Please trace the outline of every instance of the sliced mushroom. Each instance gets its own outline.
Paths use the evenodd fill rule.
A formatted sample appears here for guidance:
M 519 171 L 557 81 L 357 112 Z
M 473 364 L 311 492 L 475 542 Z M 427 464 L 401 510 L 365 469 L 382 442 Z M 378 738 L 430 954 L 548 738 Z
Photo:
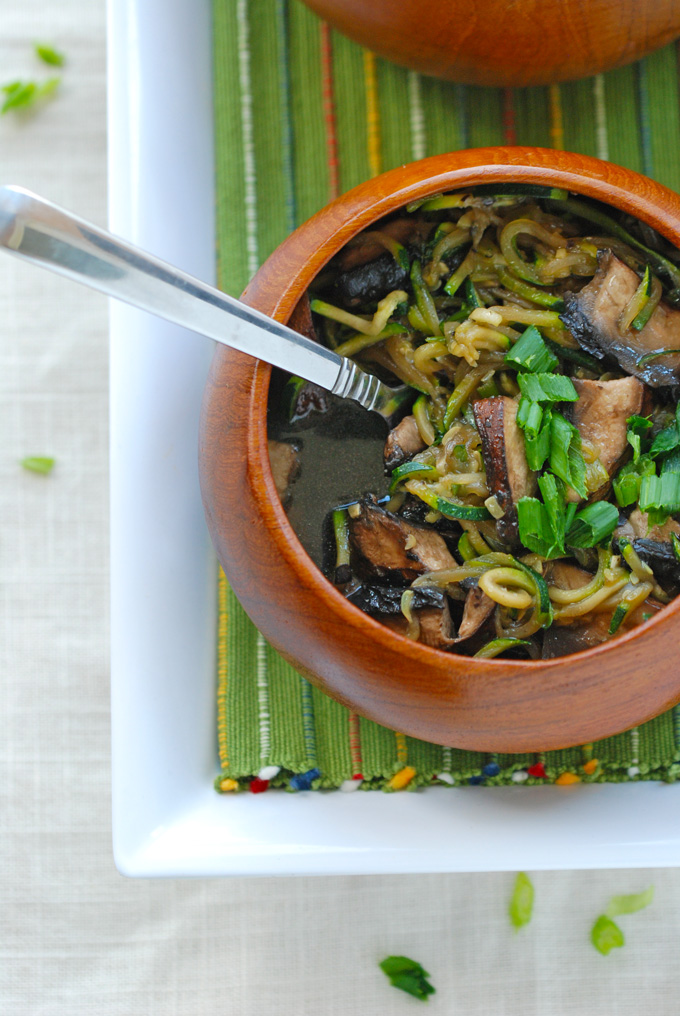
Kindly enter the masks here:
M 384 449 L 385 470 L 390 471 L 411 458 L 426 447 L 419 430 L 414 416 L 410 415 L 405 417 L 389 432 Z
M 490 617 L 496 605 L 494 601 L 484 593 L 480 586 L 473 586 L 467 593 L 462 619 L 459 627 L 457 641 L 463 641 L 477 633 Z
M 448 605 L 442 608 L 426 608 L 413 612 L 419 623 L 419 632 L 418 641 L 431 647 L 443 650 L 450 650 L 458 641 L 452 637 L 453 625 Z M 400 617 L 392 616 L 380 619 L 386 626 L 402 635 L 406 635 L 410 624 L 402 614 Z
M 564 293 L 565 311 L 560 315 L 572 334 L 586 351 L 599 358 L 607 355 L 616 359 L 624 371 L 655 387 L 677 383 L 680 376 L 680 312 L 660 302 L 641 331 L 630 328 L 623 332 L 618 322 L 640 283 L 638 275 L 608 249 L 598 254 L 598 269 L 591 282 L 577 293 Z M 638 364 L 642 357 L 663 350 L 669 350 L 668 355 L 656 357 L 645 364 Z
M 641 560 L 651 568 L 655 578 L 663 589 L 671 595 L 676 595 L 680 588 L 680 560 L 676 557 L 672 543 L 646 538 L 639 538 L 632 541 L 633 548 Z
M 408 583 L 424 572 L 456 567 L 456 561 L 450 553 L 443 538 L 434 531 L 412 525 L 368 500 L 360 502 L 359 515 L 350 518 L 350 537 L 353 548 L 358 556 L 357 570 L 366 575 L 394 582 Z
M 352 308 L 380 300 L 391 291 L 404 288 L 409 276 L 408 268 L 401 267 L 390 252 L 385 252 L 374 260 L 353 268 L 338 275 L 332 290 L 332 298 L 341 305 L 347 308 Z
M 520 498 L 533 494 L 537 486 L 535 474 L 530 470 L 526 459 L 524 437 L 516 422 L 518 404 L 512 398 L 503 396 L 477 400 L 473 405 L 475 419 L 481 440 L 488 488 L 495 497 L 504 513 L 497 521 L 498 537 L 511 544 L 517 543 L 519 537 L 516 504 Z
M 268 451 L 272 473 L 277 492 L 284 506 L 290 496 L 290 487 L 300 470 L 300 462 L 297 450 L 292 444 L 273 440 L 268 440 Z
M 641 415 L 645 399 L 645 386 L 636 377 L 627 377 L 618 380 L 602 381 L 573 379 L 573 383 L 579 397 L 571 408 L 572 419 L 582 438 L 594 445 L 597 450 L 599 459 L 609 476 L 613 476 L 630 447 L 627 441 L 627 419 L 632 415 Z M 593 495 L 593 499 L 601 499 L 605 492 L 604 485 Z

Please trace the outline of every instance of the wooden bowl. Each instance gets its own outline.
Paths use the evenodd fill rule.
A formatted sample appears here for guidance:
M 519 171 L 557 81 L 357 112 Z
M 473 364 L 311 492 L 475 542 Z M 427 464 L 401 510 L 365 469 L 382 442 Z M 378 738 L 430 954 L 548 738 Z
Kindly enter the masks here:
M 431 0 L 427 5 L 420 0 L 304 0 L 309 7 L 345 35 L 383 57 L 429 75 L 477 85 L 506 86 L 542 85 L 596 74 L 636 60 L 680 36 L 680 4 L 675 0 L 538 0 Z
M 645 624 L 602 645 L 574 655 L 545 661 L 479 660 L 432 649 L 398 635 L 348 603 L 308 558 L 290 525 L 276 493 L 267 452 L 266 410 L 271 367 L 221 346 L 216 350 L 204 397 L 200 447 L 200 473 L 206 515 L 217 553 L 235 592 L 250 617 L 274 647 L 314 683 L 358 713 L 416 737 L 460 748 L 508 752 L 549 750 L 593 741 L 616 733 L 655 716 L 680 701 L 680 670 L 676 658 L 680 641 L 680 597 Z M 275 251 L 247 287 L 244 300 L 284 323 L 319 270 L 348 240 L 376 220 L 418 198 L 483 183 L 515 181 L 565 188 L 606 202 L 647 222 L 680 247 L 680 198 L 666 188 L 631 171 L 589 157 L 545 149 L 513 147 L 479 149 L 438 156 L 385 173 L 342 196 L 305 223 Z

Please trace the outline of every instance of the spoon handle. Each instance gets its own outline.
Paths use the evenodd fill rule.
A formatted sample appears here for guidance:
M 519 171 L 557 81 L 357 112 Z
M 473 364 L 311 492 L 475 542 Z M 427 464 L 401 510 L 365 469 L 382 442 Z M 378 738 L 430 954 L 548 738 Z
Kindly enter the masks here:
M 0 245 L 15 255 L 86 285 L 110 296 L 314 382 L 335 394 L 356 400 L 366 408 L 380 410 L 395 393 L 350 361 L 241 302 L 215 289 L 125 241 L 20 187 L 4 186 L 0 188 Z

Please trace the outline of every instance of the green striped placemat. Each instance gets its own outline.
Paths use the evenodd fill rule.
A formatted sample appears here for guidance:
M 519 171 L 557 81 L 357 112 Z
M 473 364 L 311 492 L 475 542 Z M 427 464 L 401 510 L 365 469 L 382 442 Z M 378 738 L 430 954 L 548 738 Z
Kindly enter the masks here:
M 602 157 L 642 172 L 680 191 L 680 121 L 677 47 L 667 47 L 639 63 L 588 80 L 551 87 L 513 90 L 461 86 L 423 77 L 377 58 L 333 31 L 296 0 L 214 0 L 218 260 L 221 287 L 238 296 L 260 264 L 294 228 L 339 193 L 384 170 L 415 159 L 462 148 L 505 143 L 559 147 Z M 540 755 L 487 755 L 436 746 L 396 733 L 350 713 L 307 682 L 273 650 L 251 624 L 222 576 L 220 583 L 218 713 L 220 771 L 215 784 L 219 791 L 316 788 L 411 789 L 422 785 L 567 783 L 652 779 L 675 780 L 680 772 L 680 711 L 676 709 L 636 729 L 590 746 Z

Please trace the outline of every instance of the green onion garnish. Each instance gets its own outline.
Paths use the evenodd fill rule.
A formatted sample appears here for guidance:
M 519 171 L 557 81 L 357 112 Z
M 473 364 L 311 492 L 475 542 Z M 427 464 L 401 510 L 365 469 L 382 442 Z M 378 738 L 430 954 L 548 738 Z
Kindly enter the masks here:
M 567 485 L 571 487 L 584 499 L 587 495 L 587 490 L 585 482 L 586 471 L 585 462 L 581 453 L 581 439 L 577 428 L 568 421 L 560 413 L 554 412 L 552 416 L 550 438 L 550 468 L 554 474 L 562 479 Z
M 639 911 L 650 905 L 654 897 L 654 886 L 650 886 L 649 888 L 637 894 L 619 895 L 612 897 L 605 911 L 605 915 L 610 918 L 631 914 Z
M 509 905 L 509 915 L 512 924 L 517 930 L 528 924 L 532 916 L 534 900 L 534 887 L 529 877 L 523 872 L 519 872 L 516 877 L 512 894 Z
M 517 507 L 520 537 L 522 544 L 530 550 L 547 559 L 558 557 L 564 555 L 565 523 L 565 501 L 562 483 L 549 472 L 539 478 L 538 483 L 543 499 L 543 504 L 536 498 L 525 497 L 518 501 Z
M 634 457 L 634 462 L 637 463 L 641 452 L 641 436 L 652 427 L 652 421 L 645 417 L 634 415 L 627 419 L 627 440 L 633 449 Z
M 680 436 L 677 425 L 674 424 L 666 428 L 656 435 L 649 451 L 650 456 L 653 458 L 666 454 L 680 445 Z
M 591 941 L 595 948 L 603 955 L 608 955 L 612 949 L 622 947 L 625 943 L 625 938 L 620 928 L 611 919 L 602 914 L 595 922 L 591 930 Z
M 615 506 L 609 502 L 601 501 L 587 506 L 575 516 L 572 524 L 566 536 L 566 545 L 575 548 L 584 548 L 593 547 L 610 536 L 618 522 L 618 512 Z
M 22 459 L 20 463 L 23 468 L 29 471 L 45 475 L 49 474 L 52 470 L 55 464 L 55 459 L 50 457 L 41 457 L 33 456 Z
M 641 511 L 660 510 L 666 513 L 676 512 L 680 510 L 680 473 L 668 472 L 659 477 L 650 475 L 642 477 L 639 499 L 639 506 Z
M 506 354 L 504 362 L 511 366 L 516 366 L 519 370 L 536 373 L 551 373 L 558 365 L 558 358 L 551 353 L 537 328 L 532 325 L 527 328 L 516 342 L 510 351 Z
M 426 978 L 431 976 L 419 963 L 403 956 L 389 956 L 379 964 L 380 967 L 389 979 L 392 986 L 406 992 L 420 1000 L 427 1001 L 429 995 L 435 993 L 435 989 Z
M 41 43 L 35 43 L 35 54 L 45 63 L 52 66 L 63 66 L 65 62 L 65 58 L 64 54 L 58 51 L 54 47 Z
M 537 402 L 547 402 L 578 401 L 578 396 L 571 379 L 566 376 L 547 373 L 519 373 L 518 382 L 522 394 L 532 401 Z
M 637 463 L 633 462 L 626 463 L 621 469 L 613 482 L 612 486 L 617 502 L 622 508 L 635 503 L 639 499 L 642 477 L 646 475 L 655 475 L 656 467 L 654 462 L 646 455 L 641 455 Z

